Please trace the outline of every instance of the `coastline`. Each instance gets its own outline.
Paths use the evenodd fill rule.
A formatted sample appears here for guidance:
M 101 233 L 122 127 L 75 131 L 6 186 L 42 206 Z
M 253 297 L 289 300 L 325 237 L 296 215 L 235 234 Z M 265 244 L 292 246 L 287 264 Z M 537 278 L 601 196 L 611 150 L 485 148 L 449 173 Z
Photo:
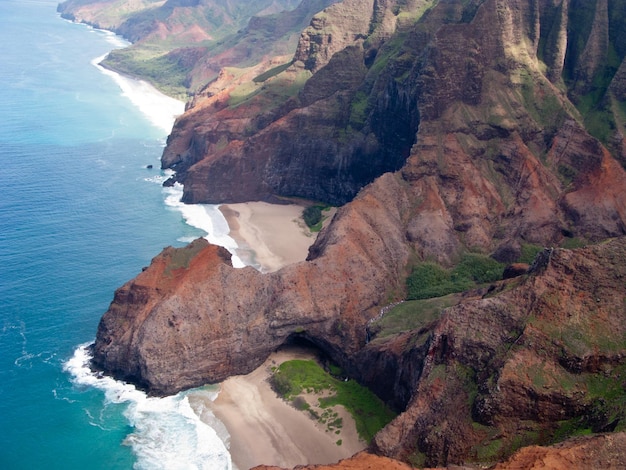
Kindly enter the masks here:
M 338 410 L 344 424 L 339 434 L 328 431 L 304 412 L 297 410 L 279 397 L 271 388 L 268 381 L 272 368 L 287 360 L 313 357 L 313 352 L 289 348 L 275 353 L 260 367 L 248 375 L 231 377 L 222 383 L 217 398 L 203 390 L 190 392 L 187 396 L 196 416 L 217 433 L 228 449 L 233 468 L 241 470 L 262 464 L 292 467 L 302 464 L 329 464 L 350 457 L 367 446 L 359 439 L 353 419 L 345 409 Z M 184 206 L 166 200 L 166 204 L 180 211 L 188 224 L 206 231 L 211 242 L 225 246 L 233 255 L 234 266 L 251 265 L 263 272 L 274 272 L 285 266 L 305 260 L 317 234 L 309 232 L 301 217 L 303 207 L 296 205 L 280 205 L 257 202 L 230 204 L 220 206 L 198 205 Z M 169 134 L 177 116 L 184 112 L 185 104 L 163 94 L 146 82 L 122 75 L 98 65 L 103 57 L 99 57 L 92 62 L 102 73 L 111 77 L 121 89 L 122 95 L 129 99 L 154 125 Z M 203 409 L 211 411 L 204 414 Z
M 305 260 L 308 255 L 308 250 L 316 238 L 316 234 L 309 231 L 301 217 L 303 207 L 298 205 L 279 205 L 262 202 L 249 202 L 243 203 L 220 205 L 219 209 L 224 216 L 230 229 L 229 235 L 237 244 L 237 254 L 244 264 L 254 266 L 262 272 L 274 272 L 285 266 Z
M 272 389 L 268 380 L 273 368 L 288 360 L 295 359 L 311 359 L 315 354 L 309 349 L 293 346 L 282 348 L 270 356 L 263 365 L 248 375 L 231 377 L 222 383 L 217 398 L 213 402 L 200 394 L 188 396 L 192 405 L 199 400 L 224 424 L 230 435 L 230 452 L 233 463 L 240 470 L 245 470 L 260 464 L 292 468 L 298 465 L 309 464 L 330 464 L 349 457 L 366 448 L 366 444 L 359 439 L 353 419 L 345 410 L 341 409 L 344 426 L 339 434 L 327 431 L 304 412 L 296 409 L 279 397 Z
M 184 112 L 186 104 L 162 93 L 146 81 L 133 78 L 118 73 L 100 65 L 100 62 L 107 56 L 105 55 L 95 58 L 91 63 L 96 67 L 104 74 L 112 78 L 121 90 L 123 96 L 124 96 L 145 115 L 152 124 L 164 131 L 166 136 L 170 134 L 176 118 Z

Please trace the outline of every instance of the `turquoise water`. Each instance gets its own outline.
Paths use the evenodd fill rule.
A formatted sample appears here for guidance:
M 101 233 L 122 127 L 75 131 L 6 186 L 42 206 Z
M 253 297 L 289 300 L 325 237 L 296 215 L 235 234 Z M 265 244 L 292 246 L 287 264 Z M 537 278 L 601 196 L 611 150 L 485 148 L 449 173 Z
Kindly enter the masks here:
M 68 360 L 82 351 L 76 347 L 94 340 L 97 323 L 111 300 L 115 289 L 138 273 L 166 245 L 182 245 L 184 241 L 205 233 L 186 224 L 180 212 L 167 206 L 158 162 L 167 132 L 152 124 L 121 91 L 117 83 L 91 63 L 121 43 L 109 34 L 64 21 L 56 13 L 56 1 L 0 0 L 0 183 L 2 187 L 0 207 L 0 469 L 90 469 L 159 468 L 194 468 L 229 468 L 230 462 L 209 428 L 198 425 L 183 394 L 165 401 L 152 401 L 120 384 L 89 385 L 86 369 L 66 371 Z M 170 417 L 198 440 L 190 449 L 176 441 L 168 441 L 167 430 L 153 426 L 158 422 L 167 429 Z M 185 452 L 202 457 L 203 464 L 173 456 L 171 447 L 183 447 Z M 210 439 L 213 451 L 201 446 Z

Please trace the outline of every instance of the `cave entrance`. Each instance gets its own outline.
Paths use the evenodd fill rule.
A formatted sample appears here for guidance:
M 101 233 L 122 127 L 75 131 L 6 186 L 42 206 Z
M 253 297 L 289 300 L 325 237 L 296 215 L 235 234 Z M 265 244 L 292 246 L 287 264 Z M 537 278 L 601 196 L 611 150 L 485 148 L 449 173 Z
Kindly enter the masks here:
M 334 377 L 344 379 L 345 375 L 342 370 L 337 364 L 328 350 L 321 345 L 314 339 L 307 336 L 303 333 L 292 333 L 276 351 L 279 354 L 286 354 L 291 359 L 312 359 L 319 363 L 324 369 Z
M 281 352 L 288 353 L 289 355 L 293 354 L 296 356 L 306 356 L 322 361 L 327 354 L 322 348 L 313 341 L 299 333 L 292 333 L 277 350 L 277 352 Z

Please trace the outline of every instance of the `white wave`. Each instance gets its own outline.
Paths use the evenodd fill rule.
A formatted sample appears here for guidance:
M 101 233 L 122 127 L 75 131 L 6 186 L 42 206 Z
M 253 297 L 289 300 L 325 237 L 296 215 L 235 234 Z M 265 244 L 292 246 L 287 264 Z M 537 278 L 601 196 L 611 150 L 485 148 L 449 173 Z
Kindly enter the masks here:
M 109 76 L 115 81 L 122 91 L 122 95 L 128 98 L 150 121 L 154 125 L 169 134 L 173 126 L 175 119 L 184 112 L 185 103 L 165 95 L 160 92 L 147 82 L 130 78 L 117 73 L 103 67 L 99 64 L 107 56 L 104 55 L 93 60 L 92 64 L 96 66 L 101 72 Z
M 144 178 L 144 181 L 154 183 L 161 185 L 168 179 L 168 177 L 162 174 L 158 174 L 160 175 L 155 175 L 150 177 Z
M 186 223 L 207 233 L 205 237 L 210 243 L 224 247 L 232 254 L 232 263 L 234 267 L 239 268 L 246 266 L 236 253 L 238 246 L 234 239 L 229 236 L 230 230 L 227 222 L 218 205 L 206 204 L 186 204 L 182 202 L 183 186 L 176 182 L 173 186 L 163 188 L 166 195 L 166 205 L 178 211 L 180 211 Z
M 94 30 L 104 35 L 107 42 L 114 46 L 116 48 L 121 48 L 126 47 L 131 45 L 131 43 L 120 36 L 111 31 L 99 29 Z
M 89 344 L 84 344 L 77 348 L 73 357 L 64 364 L 64 370 L 71 374 L 72 380 L 76 385 L 92 387 L 102 390 L 105 395 L 105 404 L 128 404 L 124 414 L 134 431 L 123 442 L 130 446 L 137 458 L 134 468 L 141 470 L 145 469 L 158 470 L 188 469 L 215 470 L 233 470 L 230 456 L 225 443 L 213 428 L 199 418 L 210 411 L 203 409 L 201 415 L 195 413 L 190 405 L 187 395 L 195 392 L 182 392 L 176 395 L 167 397 L 150 397 L 132 385 L 93 372 L 89 367 L 90 361 Z

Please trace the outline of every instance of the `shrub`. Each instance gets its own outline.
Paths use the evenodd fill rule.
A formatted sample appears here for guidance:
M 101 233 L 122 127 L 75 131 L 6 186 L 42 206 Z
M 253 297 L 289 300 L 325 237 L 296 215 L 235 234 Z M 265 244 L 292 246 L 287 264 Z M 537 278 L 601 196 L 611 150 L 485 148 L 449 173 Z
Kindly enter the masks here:
M 504 269 L 504 265 L 487 256 L 472 254 L 466 254 L 462 260 L 452 273 L 453 280 L 455 277 L 469 279 L 479 284 L 494 282 L 502 278 Z
M 423 299 L 442 296 L 455 291 L 448 272 L 439 265 L 432 263 L 424 263 L 415 267 L 407 280 L 408 294 L 408 298 L 411 300 Z
M 415 266 L 407 280 L 408 300 L 418 300 L 444 296 L 453 293 L 465 291 L 477 285 L 496 281 L 502 278 L 504 265 L 484 255 L 466 254 L 461 261 L 453 270 L 449 271 L 434 263 L 427 262 Z
M 303 212 L 302 216 L 307 226 L 311 228 L 320 222 L 322 217 L 321 206 L 310 206 L 305 208 Z
M 274 391 L 280 396 L 286 398 L 290 396 L 292 388 L 290 379 L 284 374 L 282 374 L 278 371 L 272 375 L 270 379 L 270 383 Z

